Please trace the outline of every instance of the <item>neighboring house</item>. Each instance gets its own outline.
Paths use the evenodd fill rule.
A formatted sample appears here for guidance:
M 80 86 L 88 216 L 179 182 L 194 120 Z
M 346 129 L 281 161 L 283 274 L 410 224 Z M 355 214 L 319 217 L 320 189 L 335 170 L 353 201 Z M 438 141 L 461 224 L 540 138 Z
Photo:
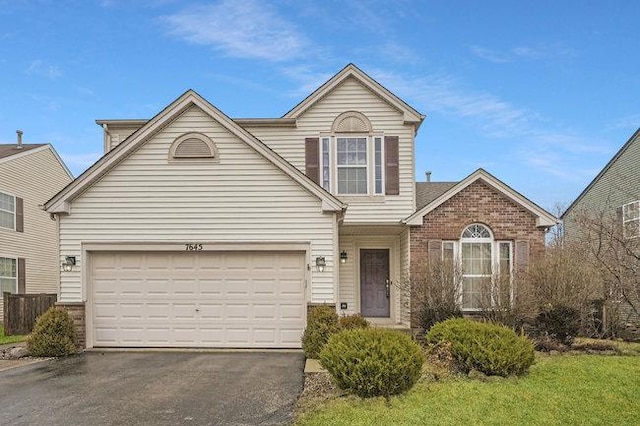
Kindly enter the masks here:
M 14 293 L 56 293 L 58 289 L 59 270 L 57 222 L 51 220 L 50 215 L 42 210 L 42 205 L 68 183 L 72 181 L 73 177 L 51 145 L 47 144 L 23 144 L 19 131 L 17 144 L 0 144 L 0 302 L 4 292 Z M 0 322 L 3 317 L 3 303 L 0 304 Z
M 614 217 L 619 218 L 621 228 L 627 237 L 640 237 L 640 129 L 638 129 L 605 166 L 566 210 L 562 215 L 564 235 L 569 239 L 575 239 L 580 238 L 580 225 L 578 221 L 580 215 L 602 216 L 604 220 Z
M 353 65 L 348 65 L 281 118 L 230 118 L 191 89 L 150 120 L 97 120 L 104 129 L 105 156 L 45 204 L 47 211 L 58 217 L 60 234 L 60 261 L 73 256 L 76 262 L 71 271 L 61 272 L 60 300 L 86 329 L 86 347 L 164 346 L 207 347 L 299 347 L 309 305 L 334 304 L 340 314 L 360 313 L 380 326 L 410 326 L 409 293 L 398 284 L 409 275 L 412 250 L 420 250 L 422 242 L 412 238 L 414 224 L 419 231 L 431 211 L 416 210 L 416 191 L 414 179 L 414 136 L 425 117 Z M 523 210 L 543 221 L 528 220 L 537 243 L 538 230 L 551 225 L 553 218 L 482 171 L 478 173 L 503 199 L 524 205 Z M 521 238 L 495 228 L 496 240 Z M 460 183 L 454 192 L 475 191 Z M 472 223 L 488 219 L 478 214 Z
M 564 235 L 567 240 L 580 241 L 585 241 L 589 238 L 582 232 L 586 221 L 587 225 L 592 221 L 603 224 L 605 229 L 612 229 L 611 225 L 618 227 L 619 234 L 630 249 L 635 245 L 637 257 L 637 242 L 640 236 L 640 127 L 613 157 L 567 209 L 562 216 Z M 629 328 L 635 328 L 635 333 L 640 334 L 640 318 L 625 304 L 621 304 L 619 313 L 620 317 Z M 633 299 L 639 297 L 640 289 L 628 292 L 627 296 Z M 611 295 L 616 299 L 617 295 Z

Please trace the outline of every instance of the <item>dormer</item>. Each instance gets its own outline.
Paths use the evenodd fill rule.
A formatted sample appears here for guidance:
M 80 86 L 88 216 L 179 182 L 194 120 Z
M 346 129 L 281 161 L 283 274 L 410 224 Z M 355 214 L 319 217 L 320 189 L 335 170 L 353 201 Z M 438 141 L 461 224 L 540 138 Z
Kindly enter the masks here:
M 121 143 L 141 127 L 149 121 L 145 119 L 130 119 L 108 120 L 100 119 L 95 122 L 103 128 L 103 140 L 104 152 L 105 154 L 113 149 Z

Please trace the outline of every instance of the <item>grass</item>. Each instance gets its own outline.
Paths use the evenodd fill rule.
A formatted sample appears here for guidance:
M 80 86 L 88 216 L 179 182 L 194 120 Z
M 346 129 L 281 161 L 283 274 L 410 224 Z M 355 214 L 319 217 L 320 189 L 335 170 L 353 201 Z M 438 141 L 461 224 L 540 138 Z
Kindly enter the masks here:
M 4 328 L 1 324 L 0 327 L 0 345 L 14 343 L 23 341 L 27 338 L 23 335 L 19 335 L 5 336 L 4 332 Z
M 532 425 L 557 425 L 640 424 L 640 375 L 640 356 L 584 355 L 563 355 L 555 356 L 541 355 L 526 377 L 505 379 L 472 380 L 465 377 L 451 376 L 438 381 L 425 380 L 405 395 L 392 398 L 390 405 L 383 398 L 361 399 L 352 396 L 337 397 L 300 415 L 297 421 L 299 425 L 454 425 L 462 424 L 483 425 L 523 424 Z

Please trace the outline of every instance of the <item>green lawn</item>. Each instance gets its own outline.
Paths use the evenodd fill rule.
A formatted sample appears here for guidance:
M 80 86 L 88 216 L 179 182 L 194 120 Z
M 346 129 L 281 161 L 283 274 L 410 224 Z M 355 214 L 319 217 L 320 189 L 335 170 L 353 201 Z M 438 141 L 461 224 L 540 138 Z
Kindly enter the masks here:
M 25 340 L 26 336 L 21 335 L 9 336 L 5 336 L 4 333 L 4 329 L 2 325 L 0 325 L 0 345 L 4 344 L 13 343 L 19 342 Z
M 440 381 L 426 380 L 420 383 L 406 395 L 392 398 L 390 406 L 381 398 L 363 400 L 352 396 L 335 398 L 300 416 L 296 424 L 303 425 L 525 425 L 623 425 L 640 424 L 640 356 L 585 355 L 539 356 L 529 374 L 523 378 L 493 379 L 483 381 L 451 376 Z

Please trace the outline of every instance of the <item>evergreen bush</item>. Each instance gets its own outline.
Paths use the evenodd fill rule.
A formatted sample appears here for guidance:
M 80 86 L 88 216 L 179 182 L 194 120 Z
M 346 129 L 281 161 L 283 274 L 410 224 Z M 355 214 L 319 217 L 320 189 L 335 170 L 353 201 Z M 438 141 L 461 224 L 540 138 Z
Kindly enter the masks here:
M 447 342 L 451 344 L 450 350 L 457 368 L 466 373 L 472 370 L 477 370 L 487 375 L 507 376 L 525 374 L 534 361 L 534 345 L 525 335 L 519 335 L 509 328 L 495 323 L 482 323 L 468 319 L 457 318 L 444 321 L 433 326 L 425 337 L 429 344 L 441 344 Z
M 397 331 L 378 328 L 366 328 L 362 329 L 346 330 L 332 336 L 320 354 L 320 363 L 332 376 L 339 388 L 363 397 L 383 396 L 388 399 L 391 395 L 397 395 L 410 389 L 419 379 L 424 361 L 424 355 L 420 346 L 414 342 L 410 336 Z
M 66 310 L 52 307 L 39 317 L 38 316 L 33 332 L 27 337 L 27 348 L 32 356 L 47 357 L 57 357 L 70 355 L 76 353 L 76 348 L 74 343 L 75 333 L 75 327 L 72 319 Z

